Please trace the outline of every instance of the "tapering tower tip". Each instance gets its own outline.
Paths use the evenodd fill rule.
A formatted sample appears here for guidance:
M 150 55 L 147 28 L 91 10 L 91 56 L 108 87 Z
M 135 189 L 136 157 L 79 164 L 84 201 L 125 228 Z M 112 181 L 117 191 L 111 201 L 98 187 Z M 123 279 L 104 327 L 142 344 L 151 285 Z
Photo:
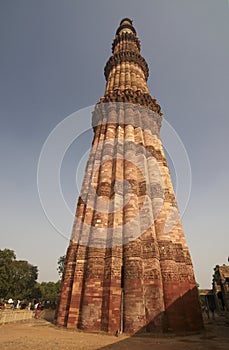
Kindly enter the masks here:
M 141 45 L 135 29 L 133 26 L 133 21 L 128 18 L 123 18 L 116 32 L 112 45 L 112 55 L 107 62 L 104 71 L 105 77 L 107 82 L 104 96 L 100 100 L 100 102 L 129 102 L 142 105 L 153 110 L 161 116 L 162 114 L 161 109 L 155 98 L 151 97 L 147 84 L 147 80 L 149 75 L 149 69 L 147 63 L 140 53 Z
M 123 18 L 125 19 L 122 19 L 118 28 L 116 32 L 116 36 L 117 35 L 120 33 L 125 32 L 129 32 L 129 33 L 131 32 L 135 34 L 136 36 L 136 31 L 134 27 L 133 26 L 133 22 L 132 20 L 128 18 Z
M 133 20 L 132 20 L 128 18 L 123 18 L 120 23 L 120 25 L 124 24 L 128 24 L 132 25 L 133 24 Z

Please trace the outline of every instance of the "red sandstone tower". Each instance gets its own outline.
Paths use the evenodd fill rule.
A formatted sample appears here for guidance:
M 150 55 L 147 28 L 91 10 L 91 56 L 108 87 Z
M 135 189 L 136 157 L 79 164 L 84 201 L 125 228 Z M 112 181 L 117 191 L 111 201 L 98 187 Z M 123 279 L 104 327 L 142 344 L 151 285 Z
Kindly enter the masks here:
M 105 76 L 107 81 L 105 93 L 95 107 L 92 117 L 94 138 L 76 211 L 71 240 L 67 252 L 60 299 L 57 315 L 57 324 L 71 328 L 78 328 L 90 331 L 104 331 L 110 333 L 118 331 L 132 333 L 143 331 L 154 332 L 164 332 L 194 331 L 202 328 L 202 320 L 192 263 L 180 220 L 169 171 L 159 133 L 162 119 L 161 109 L 156 100 L 150 96 L 147 85 L 148 71 L 147 63 L 140 54 L 140 42 L 130 19 L 125 19 L 121 21 L 112 46 L 112 55 L 105 66 Z

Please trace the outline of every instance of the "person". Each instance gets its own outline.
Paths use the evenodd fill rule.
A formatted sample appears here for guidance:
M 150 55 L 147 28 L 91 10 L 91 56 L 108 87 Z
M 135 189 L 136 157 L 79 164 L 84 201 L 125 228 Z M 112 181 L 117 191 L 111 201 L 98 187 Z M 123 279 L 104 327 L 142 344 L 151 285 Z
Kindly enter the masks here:
M 19 309 L 21 301 L 19 299 L 17 300 L 16 309 Z
M 16 299 L 13 304 L 13 308 L 14 310 L 18 307 L 17 306 L 18 301 Z
M 212 319 L 215 319 L 215 309 L 216 309 L 215 305 L 211 304 L 210 306 L 209 304 L 209 308 L 210 310 L 212 315 Z
M 37 320 L 40 316 L 40 315 L 42 308 L 42 304 L 39 302 L 37 305 L 35 312 L 35 317 Z
M 0 305 L 0 309 L 3 310 L 5 310 L 6 306 L 6 304 L 4 300 L 3 300 Z
M 209 313 L 209 309 L 207 305 L 206 305 L 205 309 L 205 313 L 206 313 L 208 320 L 210 318 Z

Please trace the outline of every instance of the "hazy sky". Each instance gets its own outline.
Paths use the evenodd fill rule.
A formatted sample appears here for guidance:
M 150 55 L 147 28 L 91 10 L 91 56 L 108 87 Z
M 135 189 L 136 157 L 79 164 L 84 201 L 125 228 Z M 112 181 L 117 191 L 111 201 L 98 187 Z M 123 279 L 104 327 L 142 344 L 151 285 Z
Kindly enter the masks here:
M 111 54 L 111 44 L 121 19 L 125 17 L 132 18 L 141 42 L 142 53 L 149 65 L 150 73 L 148 84 L 152 96 L 156 96 L 163 110 L 164 116 L 180 136 L 188 154 L 192 173 L 192 188 L 189 204 L 182 220 L 193 261 L 197 280 L 202 288 L 210 288 L 215 264 L 226 264 L 229 253 L 229 226 L 228 222 L 229 170 L 228 154 L 229 146 L 229 124 L 228 105 L 229 77 L 228 73 L 229 51 L 229 9 L 227 0 L 115 0 L 78 0 L 0 0 L 0 118 L 1 195 L 0 248 L 14 249 L 18 259 L 25 259 L 39 267 L 39 281 L 57 280 L 57 258 L 65 253 L 69 241 L 59 234 L 48 221 L 40 204 L 37 186 L 37 166 L 40 152 L 46 139 L 55 126 L 73 112 L 96 103 L 104 93 L 105 81 L 103 70 L 106 62 Z M 91 144 L 91 133 L 87 132 L 73 143 L 64 159 L 61 170 L 61 184 L 65 200 L 73 211 L 77 200 L 76 171 L 78 163 Z

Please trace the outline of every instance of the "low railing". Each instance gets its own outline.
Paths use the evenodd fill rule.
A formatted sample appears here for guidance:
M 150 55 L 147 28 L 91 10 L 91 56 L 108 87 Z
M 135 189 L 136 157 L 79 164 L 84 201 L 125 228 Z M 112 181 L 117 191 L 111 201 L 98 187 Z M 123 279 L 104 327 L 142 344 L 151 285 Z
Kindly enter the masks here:
M 7 309 L 5 310 L 0 310 L 0 324 L 1 324 L 20 321 L 27 320 L 28 320 L 34 317 L 34 311 L 28 310 L 27 309 L 23 310 L 11 310 Z

